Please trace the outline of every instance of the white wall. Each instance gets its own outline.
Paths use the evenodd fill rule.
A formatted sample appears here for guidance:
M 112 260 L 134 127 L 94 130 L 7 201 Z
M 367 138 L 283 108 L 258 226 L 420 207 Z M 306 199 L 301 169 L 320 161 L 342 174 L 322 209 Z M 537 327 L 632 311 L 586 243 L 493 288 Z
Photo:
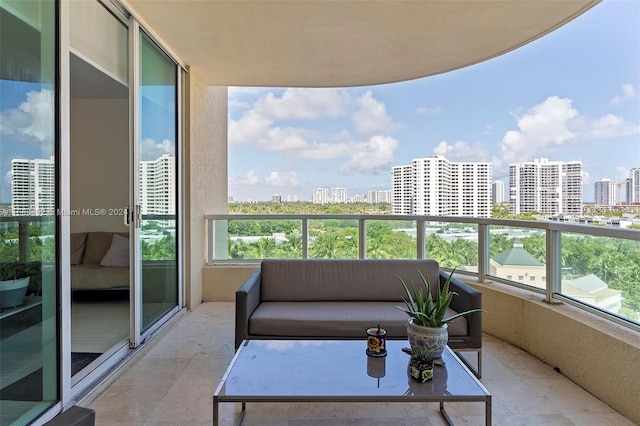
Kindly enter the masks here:
M 227 160 L 228 156 L 227 141 L 227 108 L 228 92 L 227 87 L 208 87 L 192 68 L 187 79 L 186 120 L 185 155 L 185 261 L 186 305 L 192 309 L 203 301 L 203 268 L 206 263 L 206 227 L 204 215 L 227 212 Z
M 70 143 L 71 179 L 71 210 L 79 209 L 81 214 L 70 217 L 71 232 L 98 231 L 96 230 L 125 232 L 129 229 L 124 225 L 122 216 L 110 215 L 111 209 L 121 209 L 128 205 L 129 184 L 128 101 L 124 99 L 71 99 Z M 106 209 L 106 214 L 91 215 L 82 213 L 82 209 Z

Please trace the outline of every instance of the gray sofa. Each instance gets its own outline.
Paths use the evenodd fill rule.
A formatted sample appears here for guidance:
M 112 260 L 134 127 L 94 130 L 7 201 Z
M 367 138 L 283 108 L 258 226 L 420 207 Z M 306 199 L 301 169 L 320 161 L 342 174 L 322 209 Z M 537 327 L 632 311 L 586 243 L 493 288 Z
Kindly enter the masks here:
M 298 259 L 293 260 L 263 260 L 260 266 L 236 292 L 236 314 L 235 345 L 237 349 L 244 339 L 365 339 L 367 328 L 378 325 L 387 330 L 388 339 L 406 339 L 407 314 L 395 307 L 403 304 L 404 291 L 400 282 L 398 275 L 411 287 L 411 282 L 422 283 L 418 270 L 432 282 L 432 293 L 436 283 L 443 283 L 449 275 L 434 260 L 340 260 Z M 465 317 L 461 317 L 449 324 L 449 346 L 456 351 L 467 350 L 478 352 L 478 371 L 481 367 L 482 329 L 482 313 L 474 313 Z M 457 293 L 450 306 L 449 314 L 482 307 L 481 293 L 455 278 L 451 282 L 451 289 Z
M 71 290 L 129 289 L 129 268 L 128 263 L 116 266 L 101 266 L 101 262 L 110 249 L 114 234 L 128 238 L 128 233 L 119 233 L 99 231 L 72 233 L 70 237 L 71 258 Z
M 71 261 L 70 273 L 71 277 L 71 288 L 74 292 L 89 291 L 120 290 L 129 290 L 130 286 L 129 251 L 129 242 L 127 233 L 99 231 L 73 233 L 70 235 Z M 167 300 L 172 301 L 176 300 L 177 274 L 175 262 L 168 260 L 144 260 L 141 269 L 143 303 L 162 303 Z

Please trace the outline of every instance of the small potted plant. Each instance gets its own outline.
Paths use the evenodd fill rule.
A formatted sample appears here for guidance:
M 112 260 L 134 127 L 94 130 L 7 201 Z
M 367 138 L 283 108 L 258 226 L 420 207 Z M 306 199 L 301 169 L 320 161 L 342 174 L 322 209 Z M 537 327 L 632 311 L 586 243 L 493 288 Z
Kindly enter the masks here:
M 433 354 L 427 350 L 421 349 L 416 352 L 412 352 L 409 364 L 409 370 L 411 377 L 421 383 L 423 383 L 433 378 L 434 358 Z
M 451 280 L 455 271 L 455 268 L 449 275 L 444 284 L 435 291 L 435 301 L 431 295 L 430 284 L 425 275 L 418 271 L 423 283 L 421 288 L 413 284 L 413 291 L 409 290 L 403 279 L 399 276 L 407 297 L 403 299 L 406 305 L 396 307 L 408 314 L 410 318 L 407 327 L 408 339 L 413 353 L 419 353 L 422 349 L 430 352 L 434 358 L 439 358 L 447 345 L 448 337 L 447 324 L 457 318 L 475 312 L 482 312 L 482 309 L 468 310 L 445 318 L 446 312 L 453 298 L 457 293 L 449 290 Z
M 0 263 L 0 309 L 10 308 L 23 304 L 29 284 L 30 276 L 20 266 L 24 266 L 18 262 Z

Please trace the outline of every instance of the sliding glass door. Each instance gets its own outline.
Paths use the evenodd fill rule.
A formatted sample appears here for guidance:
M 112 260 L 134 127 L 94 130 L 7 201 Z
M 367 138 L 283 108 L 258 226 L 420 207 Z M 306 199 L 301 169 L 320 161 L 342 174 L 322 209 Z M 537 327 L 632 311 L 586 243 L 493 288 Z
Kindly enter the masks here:
M 137 148 L 137 199 L 136 206 L 139 247 L 138 266 L 140 270 L 140 298 L 141 302 L 140 333 L 144 333 L 169 312 L 178 306 L 178 197 L 178 82 L 177 65 L 148 35 L 139 31 L 139 120 Z
M 58 181 L 55 177 L 59 174 L 58 137 L 55 130 L 57 90 L 56 83 L 56 4 L 53 0 L 27 1 L 0 0 L 0 159 L 0 234 L 3 238 L 0 242 L 0 424 L 27 424 L 58 400 L 58 359 L 59 331 L 58 327 L 57 234 Z

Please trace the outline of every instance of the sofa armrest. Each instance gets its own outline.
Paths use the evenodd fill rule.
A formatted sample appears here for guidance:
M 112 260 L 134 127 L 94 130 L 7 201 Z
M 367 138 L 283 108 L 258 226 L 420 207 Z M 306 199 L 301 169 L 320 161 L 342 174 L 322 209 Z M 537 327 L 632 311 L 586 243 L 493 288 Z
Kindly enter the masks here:
M 236 305 L 235 313 L 236 317 L 235 322 L 235 350 L 239 347 L 243 340 L 248 338 L 248 327 L 249 319 L 251 315 L 260 303 L 261 269 L 257 268 L 241 287 L 237 290 L 235 299 Z
M 482 293 L 452 276 L 450 283 L 450 291 L 456 292 L 458 296 L 454 296 L 450 305 L 451 309 L 457 312 L 462 312 L 475 309 L 482 309 Z M 475 312 L 465 316 L 468 322 L 469 332 L 469 347 L 474 348 L 482 348 L 482 312 Z M 440 284 L 443 285 L 449 277 L 449 273 L 440 269 Z

